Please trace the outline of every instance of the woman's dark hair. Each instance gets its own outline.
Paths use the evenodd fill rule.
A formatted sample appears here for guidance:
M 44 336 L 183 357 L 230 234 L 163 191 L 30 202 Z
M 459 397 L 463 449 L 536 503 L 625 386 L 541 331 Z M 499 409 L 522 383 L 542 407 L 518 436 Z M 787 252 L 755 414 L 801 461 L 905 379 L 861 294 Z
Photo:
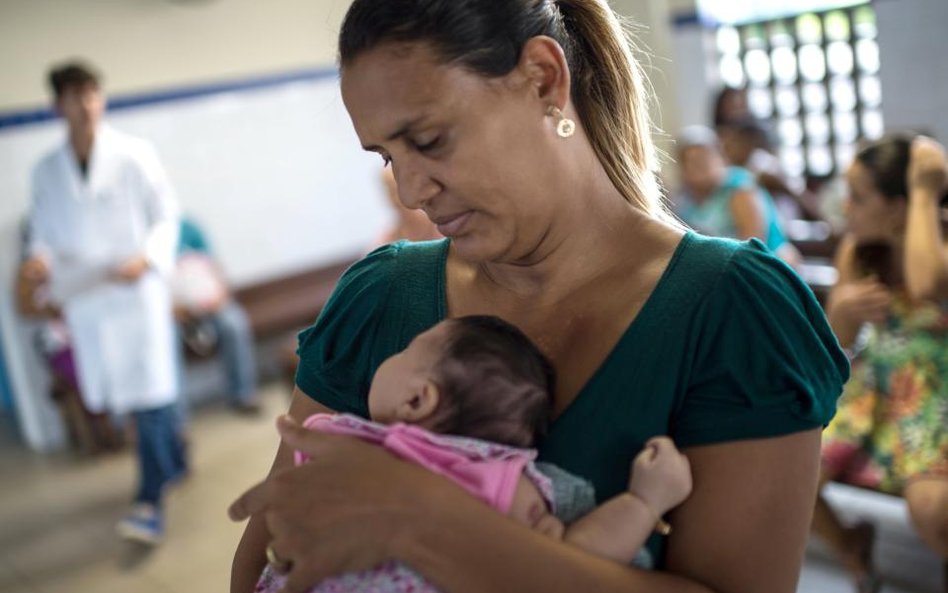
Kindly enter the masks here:
M 911 152 L 913 137 L 908 135 L 893 135 L 874 142 L 862 148 L 855 156 L 855 160 L 865 167 L 876 189 L 888 200 L 906 200 L 908 196 L 908 183 L 907 176 Z
M 724 114 L 724 104 L 734 95 L 744 95 L 746 98 L 746 89 L 728 86 L 724 86 L 717 94 L 713 104 L 712 119 L 714 128 L 734 123 L 737 121 Z M 739 120 L 748 118 L 750 114 L 745 114 L 736 118 Z
M 671 219 L 662 203 L 657 183 L 657 162 L 648 110 L 648 94 L 645 80 L 622 25 L 605 0 L 354 0 L 344 20 L 339 39 L 339 58 L 343 69 L 362 53 L 386 42 L 427 42 L 446 63 L 461 65 L 474 73 L 487 77 L 501 77 L 512 71 L 518 64 L 523 47 L 531 37 L 544 35 L 556 40 L 564 50 L 571 75 L 571 98 L 598 158 L 615 186 L 629 202 L 654 215 Z
M 49 71 L 48 78 L 48 82 L 53 92 L 56 99 L 60 98 L 69 88 L 91 85 L 98 87 L 100 86 L 100 77 L 93 67 L 81 61 L 72 61 L 55 66 Z
M 532 341 L 513 325 L 493 316 L 468 316 L 450 320 L 449 333 L 442 355 L 435 366 L 434 381 L 443 394 L 436 413 L 434 431 L 482 439 L 518 447 L 532 447 L 546 432 L 552 411 L 552 400 L 555 387 L 555 375 L 552 365 Z

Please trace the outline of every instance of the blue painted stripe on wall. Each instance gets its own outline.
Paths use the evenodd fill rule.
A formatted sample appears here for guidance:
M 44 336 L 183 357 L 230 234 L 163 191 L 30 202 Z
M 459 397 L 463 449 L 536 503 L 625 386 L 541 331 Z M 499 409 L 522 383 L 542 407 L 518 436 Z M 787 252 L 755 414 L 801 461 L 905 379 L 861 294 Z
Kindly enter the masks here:
M 676 13 L 672 17 L 672 22 L 674 27 L 677 28 L 693 25 L 697 25 L 701 22 L 697 11 L 685 11 Z
M 227 92 L 247 91 L 281 85 L 294 82 L 321 79 L 338 75 L 338 69 L 334 67 L 311 69 L 235 81 L 178 88 L 150 93 L 109 97 L 108 111 L 116 111 L 148 105 L 189 99 Z M 24 126 L 55 119 L 57 115 L 50 107 L 0 113 L 0 129 Z

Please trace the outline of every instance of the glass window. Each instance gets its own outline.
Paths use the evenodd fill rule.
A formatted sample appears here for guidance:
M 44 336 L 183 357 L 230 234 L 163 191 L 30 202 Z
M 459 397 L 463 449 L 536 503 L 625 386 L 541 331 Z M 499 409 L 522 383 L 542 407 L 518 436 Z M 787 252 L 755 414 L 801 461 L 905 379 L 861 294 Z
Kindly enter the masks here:
M 869 6 L 861 6 L 854 11 L 855 32 L 857 37 L 861 38 L 872 39 L 876 37 L 877 33 L 876 17 L 873 9 Z
M 878 107 L 881 103 L 881 84 L 878 78 L 867 76 L 859 79 L 859 98 L 865 106 L 874 107 Z
M 785 22 L 781 20 L 778 20 L 771 23 L 769 28 L 770 34 L 770 44 L 772 47 L 791 46 L 793 45 L 793 38 L 790 30 L 787 26 Z
M 797 39 L 802 43 L 817 43 L 821 42 L 822 36 L 822 21 L 816 14 L 808 14 L 800 15 L 796 20 L 796 29 Z
M 836 111 L 849 111 L 855 109 L 857 100 L 853 80 L 848 77 L 837 76 L 830 80 L 830 96 L 833 106 Z
M 823 83 L 811 82 L 804 85 L 803 90 L 803 103 L 807 111 L 826 111 L 828 103 L 827 99 L 826 90 Z
M 780 151 L 780 160 L 785 170 L 790 174 L 796 176 L 802 175 L 805 171 L 805 162 L 802 149 L 798 147 L 783 146 Z
M 850 35 L 849 26 L 849 20 L 845 12 L 841 11 L 833 11 L 825 15 L 825 34 L 828 39 L 845 41 L 849 39 Z
M 776 101 L 778 113 L 783 116 L 789 116 L 797 114 L 800 110 L 800 103 L 797 91 L 795 87 L 779 87 L 776 92 Z
M 827 61 L 829 70 L 832 74 L 843 75 L 848 75 L 852 73 L 853 69 L 853 62 L 854 62 L 852 49 L 847 42 L 838 41 L 829 44 L 827 48 Z
M 821 47 L 817 45 L 804 45 L 799 50 L 799 65 L 801 74 L 804 79 L 811 81 L 822 81 L 826 74 L 826 61 Z
M 841 144 L 836 146 L 835 155 L 838 171 L 843 172 L 852 162 L 855 156 L 855 145 L 851 144 Z
M 874 74 L 878 72 L 880 68 L 879 50 L 878 45 L 874 40 L 868 39 L 862 39 L 856 42 L 856 48 L 857 58 L 860 70 L 869 74 Z
M 722 80 L 728 86 L 735 88 L 741 88 L 746 82 L 744 70 L 740 59 L 736 56 L 727 56 L 721 59 L 719 67 Z
M 719 52 L 725 55 L 737 55 L 740 50 L 740 36 L 737 30 L 733 27 L 721 27 L 717 32 L 716 39 Z
M 805 128 L 808 139 L 811 144 L 824 144 L 828 142 L 830 130 L 829 121 L 828 117 L 824 114 L 820 113 L 810 113 L 805 116 Z
M 807 152 L 807 157 L 809 169 L 814 175 L 821 176 L 829 175 L 833 169 L 833 158 L 828 146 L 824 145 L 816 145 L 810 147 Z
M 748 105 L 750 110 L 754 116 L 763 119 L 767 119 L 772 116 L 774 107 L 769 89 L 765 88 L 752 88 L 748 90 Z
M 749 79 L 753 82 L 761 84 L 767 84 L 770 79 L 770 62 L 765 51 L 758 49 L 754 49 L 748 51 L 745 55 L 745 61 L 746 73 Z
M 835 112 L 833 115 L 833 128 L 835 137 L 837 142 L 850 143 L 854 142 L 858 136 L 858 129 L 856 115 L 852 112 Z
M 862 122 L 863 134 L 867 139 L 874 140 L 880 138 L 883 134 L 884 131 L 883 120 L 881 112 L 874 110 L 866 111 L 862 114 Z
M 778 128 L 778 133 L 783 145 L 790 146 L 796 146 L 801 144 L 803 139 L 803 130 L 799 120 L 795 118 L 786 118 L 779 121 Z
M 758 118 L 770 121 L 776 131 L 779 157 L 789 174 L 806 174 L 820 177 L 842 171 L 851 161 L 859 140 L 879 138 L 884 130 L 881 108 L 883 99 L 879 75 L 880 61 L 876 15 L 870 0 L 851 0 L 851 4 L 840 2 L 819 8 L 819 0 L 781 3 L 786 10 L 761 15 L 754 20 L 721 20 L 724 24 L 717 30 L 716 42 L 719 50 L 721 78 L 731 86 L 747 86 L 749 110 Z M 716 0 L 721 7 L 757 6 L 758 0 Z M 795 15 L 790 7 L 798 6 L 798 11 Z
M 788 47 L 778 47 L 773 50 L 771 55 L 774 77 L 777 81 L 788 84 L 794 83 L 797 77 L 796 56 L 792 48 Z

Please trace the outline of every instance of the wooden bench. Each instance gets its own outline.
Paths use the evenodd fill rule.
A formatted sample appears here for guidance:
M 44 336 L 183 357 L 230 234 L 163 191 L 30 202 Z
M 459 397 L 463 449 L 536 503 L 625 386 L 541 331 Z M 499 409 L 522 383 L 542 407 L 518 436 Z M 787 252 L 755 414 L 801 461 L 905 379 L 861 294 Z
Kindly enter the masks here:
M 343 272 L 356 260 L 347 259 L 329 265 L 285 276 L 275 278 L 238 289 L 234 295 L 236 299 L 246 310 L 255 336 L 259 339 L 265 339 L 292 331 L 298 331 L 312 324 L 329 298 Z

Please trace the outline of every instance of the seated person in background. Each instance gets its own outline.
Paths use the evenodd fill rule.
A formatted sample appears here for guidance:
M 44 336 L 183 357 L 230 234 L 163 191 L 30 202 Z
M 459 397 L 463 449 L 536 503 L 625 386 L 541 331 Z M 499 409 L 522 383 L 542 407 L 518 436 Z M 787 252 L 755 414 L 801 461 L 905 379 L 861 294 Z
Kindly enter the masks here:
M 790 176 L 786 173 L 778 157 L 769 150 L 766 131 L 758 120 L 750 118 L 742 120 L 726 123 L 716 129 L 725 156 L 730 165 L 744 168 L 753 173 L 759 186 L 778 200 L 786 198 L 781 205 L 788 201 L 792 217 L 810 220 L 822 220 L 822 215 L 814 193 L 808 192 L 802 179 Z
M 674 199 L 674 211 L 685 223 L 703 234 L 744 240 L 757 237 L 773 252 L 793 267 L 802 261 L 799 252 L 787 240 L 780 226 L 776 209 L 770 196 L 756 184 L 753 174 L 741 167 L 727 166 L 716 135 L 711 129 L 701 126 L 690 126 L 683 131 L 677 142 L 678 158 L 683 186 Z
M 51 380 L 51 395 L 60 408 L 70 439 L 80 452 L 89 454 L 119 449 L 123 443 L 122 435 L 113 425 L 108 413 L 92 413 L 83 400 L 79 385 L 73 352 L 68 328 L 61 318 L 61 311 L 48 298 L 50 271 L 47 262 L 40 256 L 31 256 L 21 262 L 16 275 L 16 299 L 18 311 L 22 316 L 40 321 L 41 325 L 35 332 L 36 347 L 48 366 Z
M 385 189 L 386 195 L 394 213 L 394 221 L 391 227 L 378 237 L 372 247 L 373 248 L 400 240 L 406 240 L 414 242 L 441 239 L 442 236 L 423 210 L 406 208 L 399 199 L 398 189 L 392 168 L 388 166 L 382 170 L 381 178 Z
M 713 103 L 711 117 L 713 125 L 716 128 L 753 117 L 748 104 L 747 90 L 744 86 L 740 88 L 729 86 L 723 86 L 716 95 Z
M 849 227 L 835 258 L 840 277 L 829 298 L 826 315 L 841 344 L 853 356 L 852 375 L 838 403 L 838 413 L 823 434 L 823 481 L 835 480 L 905 497 L 912 522 L 923 541 L 948 562 L 948 248 L 940 224 L 939 201 L 946 191 L 946 159 L 944 149 L 928 138 L 891 137 L 872 144 L 860 151 L 848 171 L 849 199 L 846 212 Z M 872 571 L 871 557 L 874 529 L 868 522 L 845 527 L 822 497 L 818 498 L 812 529 L 831 546 L 855 579 L 859 592 L 875 591 L 880 586 Z
M 416 337 L 406 349 L 383 362 L 373 378 L 367 399 L 372 422 L 352 415 L 319 414 L 309 417 L 303 425 L 314 430 L 360 438 L 454 481 L 488 505 L 536 531 L 614 561 L 648 568 L 655 565 L 643 545 L 654 528 L 667 535 L 671 528 L 660 517 L 683 501 L 692 489 L 689 463 L 667 437 L 652 438 L 634 459 L 628 490 L 596 507 L 593 484 L 547 463 L 534 464 L 536 442 L 544 435 L 551 418 L 555 377 L 551 363 L 519 329 L 493 316 L 470 316 L 443 321 Z M 308 590 L 312 593 L 375 591 L 426 593 L 437 590 L 419 575 L 399 562 L 389 562 L 374 569 L 328 579 Z M 270 562 L 257 586 L 257 593 L 282 591 L 286 579 L 280 573 L 288 568 L 272 544 L 267 553 Z M 304 463 L 308 457 L 298 450 L 295 463 Z
M 176 319 L 181 325 L 185 342 L 199 354 L 210 353 L 215 345 L 219 347 L 226 375 L 228 399 L 236 411 L 256 414 L 259 410 L 257 399 L 258 382 L 254 341 L 249 321 L 243 308 L 233 299 L 221 270 L 212 256 L 209 243 L 198 225 L 187 218 L 182 218 L 177 262 L 172 286 Z

